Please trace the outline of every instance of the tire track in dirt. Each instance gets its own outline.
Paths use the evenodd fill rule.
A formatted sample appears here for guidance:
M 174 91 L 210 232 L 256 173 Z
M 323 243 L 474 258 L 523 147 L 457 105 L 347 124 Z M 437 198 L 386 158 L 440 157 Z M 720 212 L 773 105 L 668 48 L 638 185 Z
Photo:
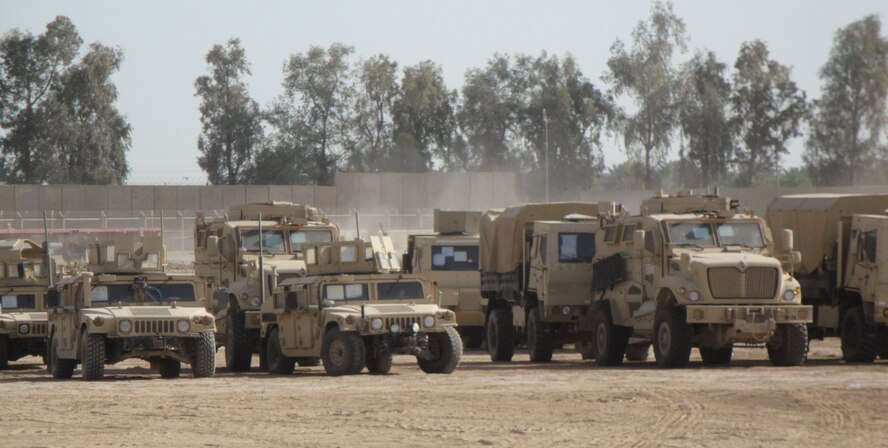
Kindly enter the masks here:
M 669 440 L 674 440 L 676 445 L 685 446 L 702 446 L 692 442 L 688 435 L 694 426 L 703 419 L 705 408 L 698 402 L 685 398 L 685 394 L 658 390 L 641 392 L 640 394 L 645 395 L 652 403 L 658 415 L 656 422 L 644 431 L 640 439 L 631 444 L 631 448 L 639 448 L 649 446 L 665 446 Z

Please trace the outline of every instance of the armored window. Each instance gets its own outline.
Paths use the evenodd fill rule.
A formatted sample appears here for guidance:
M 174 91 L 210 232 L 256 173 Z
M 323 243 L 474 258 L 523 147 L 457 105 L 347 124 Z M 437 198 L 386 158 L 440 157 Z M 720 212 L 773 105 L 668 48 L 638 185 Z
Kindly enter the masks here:
M 862 240 L 863 246 L 862 251 L 864 260 L 872 263 L 876 262 L 877 234 L 877 230 L 873 230 L 864 233 Z
M 610 225 L 605 228 L 604 242 L 611 243 L 615 241 L 616 237 L 617 230 L 617 226 L 613 225 Z
M 365 284 L 331 284 L 324 287 L 324 298 L 336 301 L 337 300 L 368 300 L 368 286 Z
M 725 222 L 716 224 L 718 237 L 722 246 L 738 245 L 746 247 L 757 248 L 764 247 L 764 239 L 759 224 L 752 222 Z
M 432 264 L 432 270 L 443 271 L 475 271 L 479 269 L 479 246 L 432 246 L 431 250 Z
M 559 262 L 564 263 L 570 263 L 591 262 L 595 254 L 595 248 L 594 233 L 559 233 Z
M 5 311 L 16 309 L 35 309 L 35 295 L 31 294 L 27 295 L 23 295 L 3 295 L 0 301 L 0 307 Z
M 340 246 L 340 262 L 345 263 L 354 263 L 358 261 L 357 251 L 357 247 L 352 245 L 347 246 Z
M 622 237 L 622 242 L 631 242 L 633 239 L 633 235 L 635 231 L 636 227 L 636 225 L 634 224 L 624 225 Z
M 647 251 L 653 254 L 656 253 L 656 244 L 655 240 L 654 233 L 650 231 L 645 233 L 644 246 Z
M 714 247 L 715 243 L 712 232 L 712 229 L 709 223 L 695 222 L 677 222 L 668 224 L 668 234 L 672 243 L 678 246 L 705 247 Z
M 303 244 L 326 243 L 332 241 L 332 233 L 328 230 L 293 230 L 289 232 L 289 239 L 292 252 L 301 252 Z
M 271 253 L 285 253 L 286 249 L 285 247 L 283 231 L 279 230 L 262 230 L 262 250 Z M 258 229 L 240 230 L 241 249 L 250 252 L 258 252 L 260 249 L 260 241 L 259 237 L 260 233 Z
M 377 298 L 380 300 L 396 300 L 423 299 L 424 297 L 421 283 L 413 281 L 403 281 L 399 282 L 381 282 L 377 284 Z
M 145 301 L 151 301 L 153 300 L 162 302 L 175 301 L 179 302 L 184 301 L 192 301 L 196 300 L 194 285 L 190 283 L 170 284 L 172 283 L 159 283 L 155 284 L 150 284 L 145 287 Z

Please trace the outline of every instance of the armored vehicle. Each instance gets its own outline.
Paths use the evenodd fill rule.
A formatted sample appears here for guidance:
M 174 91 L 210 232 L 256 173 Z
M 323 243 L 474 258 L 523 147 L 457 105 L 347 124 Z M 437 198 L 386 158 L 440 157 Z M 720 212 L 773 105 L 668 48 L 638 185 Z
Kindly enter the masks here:
M 50 270 L 45 268 L 43 247 L 30 240 L 19 239 L 0 241 L 0 304 L 0 369 L 8 368 L 8 363 L 30 355 L 46 357 L 47 316 L 44 306 L 44 295 Z
M 165 252 L 159 238 L 144 237 L 140 242 L 131 237 L 120 237 L 113 240 L 90 245 L 88 270 L 65 276 L 47 294 L 47 306 L 49 311 L 48 362 L 49 370 L 54 378 L 66 379 L 71 377 L 77 364 L 81 363 L 83 380 L 102 379 L 106 365 L 133 358 L 149 361 L 153 370 L 159 370 L 161 377 L 178 377 L 182 362 L 190 364 L 195 377 L 213 376 L 215 372 L 215 328 L 213 316 L 207 310 L 206 286 L 195 276 L 165 274 L 162 270 L 165 260 Z
M 208 219 L 198 213 L 195 230 L 195 274 L 214 287 L 213 310 L 219 330 L 217 344 L 225 347 L 226 366 L 233 371 L 249 370 L 253 354 L 260 352 L 259 311 L 263 298 L 268 295 L 271 276 L 276 275 L 279 280 L 299 275 L 304 269 L 302 246 L 307 243 L 322 243 L 339 239 L 339 229 L 324 218 L 312 207 L 283 202 L 254 203 L 230 207 L 227 217 Z M 266 289 L 264 293 L 259 288 L 264 281 Z M 262 262 L 264 273 L 260 273 L 260 257 Z M 260 246 L 264 254 L 260 255 Z
M 287 278 L 273 285 L 273 297 L 262 304 L 261 332 L 266 350 L 265 361 L 269 372 L 281 374 L 292 373 L 295 364 L 321 358 L 326 372 L 334 376 L 360 373 L 366 367 L 371 374 L 386 374 L 391 368 L 393 354 L 408 354 L 416 357 L 419 367 L 427 373 L 451 373 L 457 368 L 462 355 L 462 343 L 456 329 L 455 312 L 436 306 L 436 286 L 416 275 L 395 272 L 392 265 L 395 255 L 393 251 L 380 251 L 381 245 L 375 244 L 376 251 L 360 240 L 303 245 L 307 276 Z
M 479 231 L 481 212 L 435 211 L 434 220 L 434 233 L 409 235 L 407 251 L 404 257 L 403 265 L 406 272 L 420 274 L 426 279 L 436 283 L 440 294 L 440 306 L 455 312 L 458 325 L 457 329 L 467 348 L 481 348 L 484 332 L 486 299 L 482 298 L 480 292 L 479 253 Z
M 486 314 L 486 339 L 488 351 L 493 361 L 508 361 L 512 359 L 516 342 L 524 338 L 532 362 L 550 362 L 555 344 L 572 343 L 582 346 L 590 336 L 594 299 L 589 284 L 595 252 L 595 234 L 600 230 L 599 213 L 622 213 L 622 206 L 612 203 L 597 204 L 585 203 L 552 203 L 548 204 L 532 204 L 484 212 L 480 236 L 481 251 L 480 260 L 481 294 L 487 301 Z
M 687 364 L 693 347 L 697 347 L 705 364 L 728 364 L 735 344 L 765 345 L 772 365 L 799 365 L 804 361 L 807 349 L 807 332 L 805 324 L 812 321 L 812 307 L 801 304 L 801 288 L 790 272 L 800 259 L 799 253 L 792 251 L 792 231 L 785 231 L 781 245 L 775 245 L 768 227 L 763 220 L 748 211 L 741 211 L 737 202 L 717 195 L 695 196 L 686 190 L 673 198 L 662 194 L 642 202 L 640 216 L 614 216 L 603 221 L 603 231 L 597 234 L 595 263 L 592 269 L 592 286 L 598 303 L 594 334 L 597 363 L 612 366 L 622 362 L 627 345 L 644 345 L 652 342 L 657 365 L 664 367 L 681 367 Z
M 804 303 L 814 306 L 814 321 L 808 329 L 813 338 L 840 337 L 843 359 L 848 362 L 872 362 L 877 355 L 888 359 L 888 248 L 888 195 L 813 194 L 785 196 L 776 199 L 768 206 L 767 217 L 773 229 L 788 229 L 792 231 L 804 258 L 796 268 L 795 274 L 801 283 Z

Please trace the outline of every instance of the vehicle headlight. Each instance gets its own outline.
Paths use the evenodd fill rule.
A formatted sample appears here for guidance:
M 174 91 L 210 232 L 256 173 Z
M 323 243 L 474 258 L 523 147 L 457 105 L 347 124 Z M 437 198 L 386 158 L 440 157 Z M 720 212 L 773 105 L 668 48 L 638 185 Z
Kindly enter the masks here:
M 132 331 L 132 322 L 128 320 L 121 320 L 118 324 L 118 331 L 121 333 L 128 333 Z
M 248 300 L 249 305 L 253 307 L 257 307 L 261 306 L 261 299 L 258 297 L 253 297 Z
M 411 329 L 412 333 L 418 333 L 420 329 L 419 324 L 415 322 L 411 325 Z
M 697 301 L 700 299 L 700 295 L 698 291 L 691 291 L 688 295 L 689 300 L 696 302 Z
M 21 334 L 28 334 L 30 331 L 30 327 L 27 323 L 23 323 L 18 326 L 18 332 Z
M 370 323 L 370 326 L 372 330 L 381 330 L 383 327 L 383 320 L 380 318 L 373 318 Z
M 783 295 L 783 299 L 786 301 L 791 301 L 795 298 L 796 292 L 793 290 L 789 289 L 785 291 Z
M 94 326 L 102 326 L 104 323 L 104 318 L 100 316 L 98 316 L 93 319 Z
M 570 306 L 565 306 L 561 308 L 561 314 L 564 316 L 568 316 L 570 315 L 572 310 Z
M 182 320 L 177 321 L 177 330 L 182 333 L 186 333 L 190 330 L 190 325 L 189 321 L 185 319 L 180 319 Z
M 436 322 L 436 320 L 434 316 L 428 315 L 423 318 L 423 326 L 427 328 L 430 328 L 435 326 Z
M 399 333 L 401 329 L 399 325 L 397 324 L 392 324 L 390 328 L 390 331 L 393 333 Z

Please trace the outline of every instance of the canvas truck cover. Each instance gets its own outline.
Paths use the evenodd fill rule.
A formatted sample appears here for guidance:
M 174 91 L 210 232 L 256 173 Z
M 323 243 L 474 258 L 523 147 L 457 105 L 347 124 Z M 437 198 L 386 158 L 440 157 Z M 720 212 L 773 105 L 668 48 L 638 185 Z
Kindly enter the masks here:
M 500 209 L 489 210 L 482 215 L 480 238 L 480 271 L 502 273 L 513 272 L 522 262 L 525 231 L 531 227 L 534 221 L 561 221 L 566 215 L 577 214 L 595 217 L 599 214 L 599 203 L 550 203 L 548 204 L 531 204 Z
M 802 263 L 796 267 L 796 272 L 808 274 L 812 273 L 820 267 L 825 257 L 835 257 L 834 249 L 838 235 L 838 229 L 841 218 L 855 214 L 882 214 L 888 207 L 888 194 L 865 195 L 845 194 L 805 194 L 781 196 L 775 199 L 768 206 L 766 216 L 776 244 L 781 245 L 782 229 L 792 229 L 795 249 L 802 253 Z

